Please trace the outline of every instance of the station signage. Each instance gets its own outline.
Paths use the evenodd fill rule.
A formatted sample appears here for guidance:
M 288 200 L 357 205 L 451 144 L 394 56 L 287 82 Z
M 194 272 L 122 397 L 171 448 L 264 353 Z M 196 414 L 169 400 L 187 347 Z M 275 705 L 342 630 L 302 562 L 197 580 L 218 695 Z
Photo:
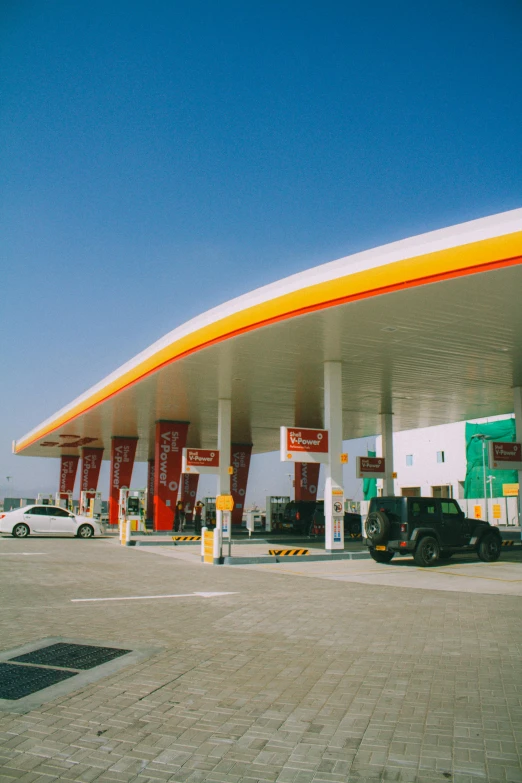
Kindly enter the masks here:
M 82 450 L 80 473 L 80 491 L 92 492 L 96 491 L 103 457 L 103 449 L 89 447 Z
M 489 463 L 491 468 L 498 470 L 522 470 L 522 444 L 511 442 L 499 442 L 491 441 L 488 443 L 489 453 Z
M 232 495 L 218 495 L 216 498 L 216 510 L 223 511 L 232 511 L 234 508 L 234 500 Z
M 194 448 L 184 448 L 182 456 L 182 473 L 205 474 L 215 474 L 219 472 L 219 451 L 215 449 L 214 450 Z
M 381 457 L 366 457 L 362 456 L 357 458 L 356 463 L 356 478 L 385 478 L 385 458 Z
M 120 488 L 127 488 L 131 486 L 131 482 L 134 463 L 138 440 L 136 437 L 112 437 L 111 452 L 109 507 L 109 524 L 118 524 L 118 520 L 120 493 Z
M 71 456 L 61 455 L 60 476 L 60 493 L 73 493 L 79 460 L 79 456 Z
M 189 424 L 185 422 L 167 421 L 156 421 L 155 444 L 154 499 L 154 530 L 173 530 L 174 526 L 176 504 L 180 487 L 182 460 L 182 451 L 185 446 Z
M 280 446 L 280 457 L 282 462 L 299 462 L 328 463 L 329 435 L 328 430 L 324 430 L 296 427 L 281 427 Z
M 503 497 L 514 497 L 518 496 L 519 492 L 519 483 L 508 483 L 502 485 L 503 489 Z

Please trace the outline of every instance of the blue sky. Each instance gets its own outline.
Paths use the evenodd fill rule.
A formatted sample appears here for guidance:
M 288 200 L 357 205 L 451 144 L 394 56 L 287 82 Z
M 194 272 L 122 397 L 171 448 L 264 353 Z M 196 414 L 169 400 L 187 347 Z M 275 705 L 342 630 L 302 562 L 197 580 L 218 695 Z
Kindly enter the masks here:
M 6 492 L 6 475 L 22 494 L 55 487 L 58 470 L 55 462 L 11 456 L 11 442 L 179 323 L 216 304 L 309 266 L 413 234 L 522 206 L 522 59 L 519 52 L 522 9 L 519 0 L 473 0 L 333 2 L 128 1 L 4 0 L 1 12 L 2 115 L 0 124 L 1 206 L 1 277 L 0 496 Z

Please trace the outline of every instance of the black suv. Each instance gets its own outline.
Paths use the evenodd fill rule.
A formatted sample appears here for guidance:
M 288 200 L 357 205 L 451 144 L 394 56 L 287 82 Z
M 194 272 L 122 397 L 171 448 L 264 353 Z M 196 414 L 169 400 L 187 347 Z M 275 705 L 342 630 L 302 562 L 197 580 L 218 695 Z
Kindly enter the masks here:
M 368 516 L 365 521 L 366 544 L 373 559 L 380 563 L 389 563 L 396 553 L 403 555 L 412 554 L 416 564 L 423 567 L 433 565 L 439 560 L 449 559 L 453 553 L 476 552 L 480 560 L 487 562 L 496 561 L 500 555 L 502 543 L 501 535 L 497 528 L 482 520 L 466 518 L 456 501 L 451 499 L 412 497 L 381 497 L 371 499 Z
M 300 535 L 309 536 L 312 520 L 316 507 L 316 501 L 290 501 L 285 507 L 282 520 L 278 526 L 279 532 L 293 532 Z

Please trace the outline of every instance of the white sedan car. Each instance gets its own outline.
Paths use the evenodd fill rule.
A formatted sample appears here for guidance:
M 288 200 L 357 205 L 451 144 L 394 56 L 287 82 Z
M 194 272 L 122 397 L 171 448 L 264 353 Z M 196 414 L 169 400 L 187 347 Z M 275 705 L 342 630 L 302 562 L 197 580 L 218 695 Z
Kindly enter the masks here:
M 98 521 L 81 515 L 76 515 L 61 507 L 49 505 L 30 505 L 0 514 L 0 533 L 9 534 L 22 539 L 32 533 L 39 534 L 72 534 L 82 538 L 90 538 L 95 535 L 102 535 L 103 531 Z

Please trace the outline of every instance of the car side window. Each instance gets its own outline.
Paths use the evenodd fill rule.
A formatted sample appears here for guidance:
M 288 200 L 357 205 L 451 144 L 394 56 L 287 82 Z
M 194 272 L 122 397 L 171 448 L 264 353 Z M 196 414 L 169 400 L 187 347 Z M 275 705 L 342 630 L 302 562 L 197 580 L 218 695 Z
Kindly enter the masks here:
M 37 506 L 30 509 L 26 513 L 33 515 L 47 515 L 47 507 L 43 506 Z
M 447 517 L 451 519 L 454 519 L 459 516 L 461 512 L 457 506 L 454 501 L 443 501 L 441 504 L 442 513 L 445 518 Z
M 60 507 L 49 507 L 51 510 L 51 514 L 52 516 L 63 517 L 69 517 L 69 513 L 64 508 Z
M 424 501 L 421 505 L 423 515 L 428 518 L 428 521 L 435 521 L 437 518 L 437 511 L 436 504 L 430 501 Z
M 417 500 L 416 502 L 412 502 L 411 509 L 411 513 L 413 517 L 417 517 L 420 516 L 421 510 L 421 506 L 420 504 Z

